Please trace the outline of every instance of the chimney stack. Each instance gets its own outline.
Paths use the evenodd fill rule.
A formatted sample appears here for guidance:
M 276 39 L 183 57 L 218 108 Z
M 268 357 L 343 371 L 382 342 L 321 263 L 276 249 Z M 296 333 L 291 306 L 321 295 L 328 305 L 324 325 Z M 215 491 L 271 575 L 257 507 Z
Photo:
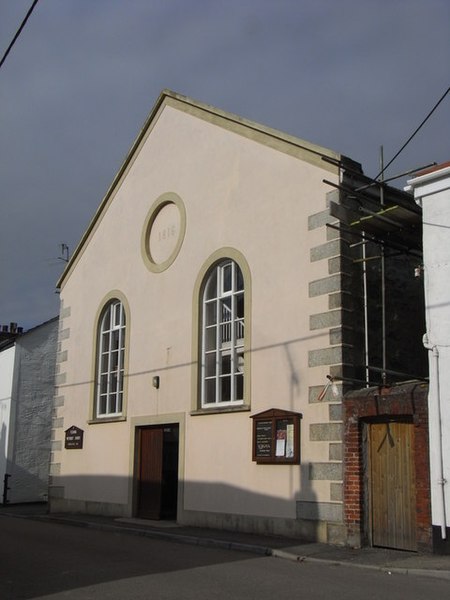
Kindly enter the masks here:
M 16 322 L 10 322 L 9 326 L 7 325 L 0 325 L 0 342 L 5 340 L 12 339 L 23 333 L 23 327 L 18 327 Z

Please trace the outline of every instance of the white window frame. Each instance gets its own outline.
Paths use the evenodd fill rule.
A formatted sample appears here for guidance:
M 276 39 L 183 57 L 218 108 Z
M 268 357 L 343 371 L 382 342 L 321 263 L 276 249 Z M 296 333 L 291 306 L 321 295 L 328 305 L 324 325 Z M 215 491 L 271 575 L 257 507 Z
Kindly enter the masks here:
M 123 407 L 125 345 L 126 319 L 124 305 L 119 299 L 113 299 L 105 306 L 100 319 L 98 328 L 97 349 L 96 391 L 95 412 L 95 417 L 99 419 L 122 416 Z
M 240 405 L 244 404 L 244 346 L 245 324 L 244 301 L 245 290 L 243 274 L 238 264 L 230 259 L 223 259 L 209 271 L 204 283 L 202 295 L 201 342 L 201 408 L 214 408 Z M 239 315 L 237 306 L 242 307 Z M 216 288 L 211 290 L 212 285 Z

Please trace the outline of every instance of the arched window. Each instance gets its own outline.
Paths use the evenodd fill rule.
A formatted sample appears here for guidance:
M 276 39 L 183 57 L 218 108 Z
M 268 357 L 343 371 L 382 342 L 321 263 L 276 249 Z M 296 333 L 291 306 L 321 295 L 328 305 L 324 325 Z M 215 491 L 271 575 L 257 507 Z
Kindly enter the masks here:
M 96 388 L 95 416 L 99 418 L 113 416 L 118 416 L 122 415 L 123 397 L 124 363 L 125 341 L 125 312 L 122 302 L 117 299 L 112 299 L 105 307 L 101 315 L 98 328 Z
M 244 403 L 244 336 L 245 326 L 244 303 L 244 281 L 242 273 L 237 263 L 230 259 L 225 259 L 216 264 L 208 273 L 204 282 L 202 296 L 201 341 L 201 404 L 203 408 Z

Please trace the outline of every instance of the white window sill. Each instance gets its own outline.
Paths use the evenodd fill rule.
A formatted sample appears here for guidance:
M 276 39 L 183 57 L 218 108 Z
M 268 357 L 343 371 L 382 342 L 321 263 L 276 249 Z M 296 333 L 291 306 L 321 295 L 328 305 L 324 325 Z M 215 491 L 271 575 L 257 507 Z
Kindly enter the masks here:
M 228 413 L 243 412 L 249 412 L 251 409 L 250 405 L 246 404 L 239 404 L 237 405 L 228 405 L 224 406 L 216 405 L 206 408 L 201 408 L 191 411 L 190 414 L 192 416 L 196 416 L 214 414 Z
M 98 417 L 87 421 L 88 425 L 106 423 L 123 422 L 127 420 L 126 416 L 106 416 L 104 417 Z

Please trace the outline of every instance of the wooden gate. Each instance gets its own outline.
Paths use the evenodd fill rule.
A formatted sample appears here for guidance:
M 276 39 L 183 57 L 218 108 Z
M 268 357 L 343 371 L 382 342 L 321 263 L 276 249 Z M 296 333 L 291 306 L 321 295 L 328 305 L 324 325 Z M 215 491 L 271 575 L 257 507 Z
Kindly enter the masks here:
M 178 425 L 161 425 L 138 428 L 138 436 L 137 493 L 137 516 L 150 519 L 176 519 L 177 507 L 178 473 Z
M 412 423 L 398 422 L 391 421 L 382 423 L 370 423 L 368 441 L 369 445 L 370 475 L 369 479 L 371 518 L 371 541 L 373 546 L 386 547 L 407 550 L 416 550 L 416 514 L 414 460 L 414 427 Z

